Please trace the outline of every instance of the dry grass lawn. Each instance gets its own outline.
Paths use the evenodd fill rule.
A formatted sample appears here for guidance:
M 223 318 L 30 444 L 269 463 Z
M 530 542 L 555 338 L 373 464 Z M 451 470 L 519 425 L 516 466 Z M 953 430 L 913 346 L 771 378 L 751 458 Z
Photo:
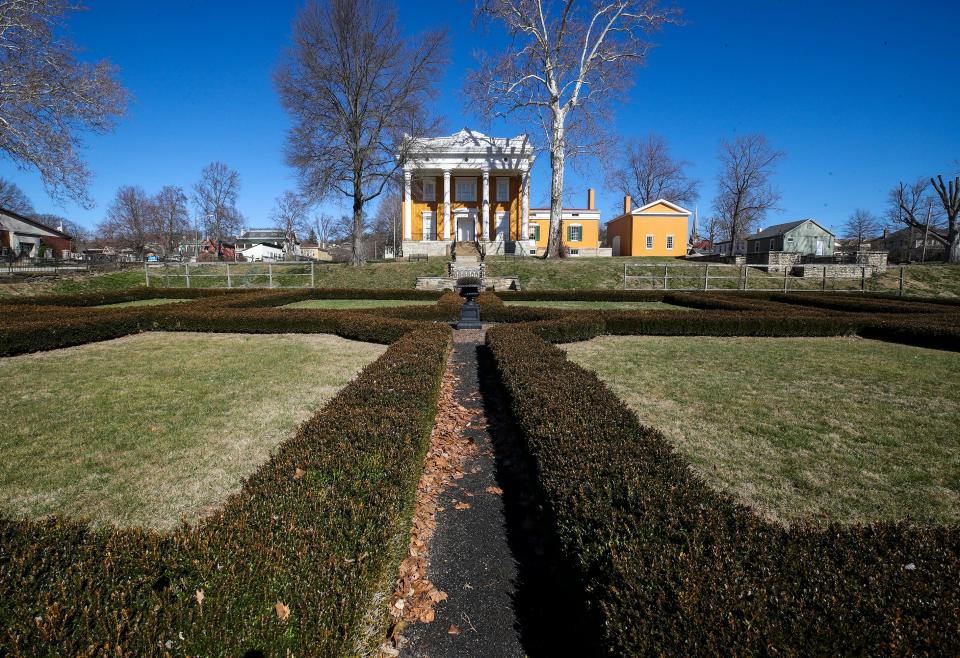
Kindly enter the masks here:
M 508 306 L 523 306 L 545 308 L 555 308 L 567 310 L 678 310 L 684 311 L 693 310 L 689 308 L 661 302 L 641 302 L 625 301 L 621 302 L 601 301 L 507 301 L 503 303 Z
M 857 523 L 888 519 L 952 523 L 960 518 L 960 354 L 852 338 L 706 338 L 609 336 L 564 346 L 573 362 L 594 370 L 634 410 L 644 424 L 661 429 L 708 482 L 735 495 L 768 518 L 786 523 L 803 518 Z
M 147 333 L 111 341 L 29 355 L 0 359 L 0 383 L 6 393 L 0 401 L 0 413 L 5 427 L 0 439 L 0 511 L 6 516 L 42 516 L 54 513 L 91 518 L 95 523 L 170 529 L 183 517 L 193 521 L 219 506 L 293 429 L 385 350 L 384 346 L 352 341 L 329 335 L 271 335 Z
M 163 305 L 193 301 L 192 299 L 168 298 L 151 298 L 118 303 L 100 305 L 96 308 L 116 308 L 137 307 Z
M 284 305 L 280 308 L 311 309 L 351 309 L 384 308 L 415 305 L 431 305 L 436 304 L 436 300 L 412 300 L 368 299 L 310 299 Z

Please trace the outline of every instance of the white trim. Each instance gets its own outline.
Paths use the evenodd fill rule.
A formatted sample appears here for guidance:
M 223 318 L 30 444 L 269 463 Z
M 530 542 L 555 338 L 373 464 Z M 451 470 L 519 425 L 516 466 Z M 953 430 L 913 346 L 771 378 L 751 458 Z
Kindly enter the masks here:
M 437 236 L 436 213 L 433 211 L 422 211 L 421 216 L 422 225 L 421 238 L 423 240 L 436 240 Z M 428 218 L 431 224 L 431 232 L 428 234 L 423 230 L 427 222 Z
M 419 182 L 421 194 L 421 201 L 426 202 L 436 202 L 436 178 L 432 176 L 419 176 Z M 430 192 L 428 196 L 427 192 L 427 187 L 428 183 L 430 187 Z
M 645 250 L 654 250 L 654 234 L 646 234 L 645 239 Z
M 510 215 L 509 211 L 494 211 L 495 229 L 495 233 L 494 240 L 500 242 L 509 239 L 509 231 Z
M 674 250 L 675 246 L 675 239 L 673 234 L 668 234 L 666 237 L 666 250 Z
M 495 182 L 495 202 L 510 202 L 510 178 L 498 176 Z M 501 185 L 505 185 L 505 194 L 501 198 Z
M 454 178 L 454 200 L 457 202 L 477 202 L 477 197 L 476 187 L 477 185 L 477 177 L 464 177 L 458 176 Z M 461 183 L 470 185 L 472 198 L 467 198 L 465 199 L 460 197 L 459 190 Z
M 566 236 L 567 241 L 583 242 L 583 225 L 579 223 L 570 223 L 566 225 Z M 579 229 L 579 238 L 576 240 L 574 240 L 569 237 L 570 231 L 573 227 Z
M 692 212 L 678 205 L 661 198 L 645 205 L 632 210 L 630 214 L 635 214 L 640 213 L 647 209 L 656 205 L 661 204 L 673 209 L 677 214 L 686 215 L 690 215 Z M 661 214 L 666 215 L 670 215 L 670 213 L 649 213 L 653 215 Z

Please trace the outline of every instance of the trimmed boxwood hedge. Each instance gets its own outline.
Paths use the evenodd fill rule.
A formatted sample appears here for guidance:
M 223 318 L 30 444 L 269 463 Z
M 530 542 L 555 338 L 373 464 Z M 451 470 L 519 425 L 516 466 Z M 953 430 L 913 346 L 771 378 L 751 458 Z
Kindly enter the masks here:
M 390 348 L 306 423 L 209 518 L 167 534 L 134 529 L 97 530 L 79 521 L 64 519 L 0 521 L 0 655 L 109 655 L 113 656 L 186 655 L 338 656 L 359 654 L 381 640 L 386 618 L 386 600 L 408 540 L 412 503 L 434 419 L 439 385 L 450 343 L 450 329 L 442 325 L 417 325 L 363 315 L 338 320 L 356 332 L 366 322 L 368 334 L 387 338 L 393 329 L 408 329 Z M 238 320 L 226 314 L 211 314 L 207 326 Z M 273 606 L 279 601 L 289 608 L 289 619 L 280 620 Z M 201 321 L 190 313 L 184 324 Z
M 834 311 L 869 313 L 897 313 L 926 314 L 949 313 L 957 314 L 958 309 L 951 305 L 940 304 L 928 301 L 921 302 L 916 300 L 905 301 L 897 298 L 866 298 L 832 294 L 785 294 L 781 293 L 771 295 L 771 301 L 827 309 Z
M 504 301 L 598 301 L 621 302 L 658 302 L 663 301 L 665 290 L 626 290 L 604 289 L 539 290 L 505 291 L 495 293 Z
M 198 299 L 217 298 L 256 292 L 252 290 L 232 289 L 163 288 L 141 286 L 123 290 L 57 295 L 41 295 L 3 298 L 2 303 L 6 305 L 52 306 L 88 307 L 136 301 L 148 299 Z
M 538 475 L 548 515 L 555 529 L 561 555 L 555 556 L 581 590 L 589 612 L 583 629 L 594 642 L 597 655 L 956 655 L 960 650 L 960 530 L 955 526 L 918 527 L 903 523 L 818 528 L 799 524 L 788 529 L 770 524 L 698 479 L 659 432 L 642 426 L 635 415 L 593 374 L 568 361 L 563 352 L 533 334 L 534 325 L 494 327 L 486 336 Z

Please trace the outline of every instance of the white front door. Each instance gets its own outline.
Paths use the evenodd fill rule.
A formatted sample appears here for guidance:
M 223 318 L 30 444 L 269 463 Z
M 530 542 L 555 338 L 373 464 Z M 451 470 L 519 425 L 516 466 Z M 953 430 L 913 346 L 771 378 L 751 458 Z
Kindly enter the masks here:
M 474 212 L 469 214 L 457 214 L 457 240 L 467 242 L 475 241 L 476 237 L 476 221 Z
M 824 247 L 823 242 L 822 240 L 818 239 L 816 242 L 816 256 L 823 256 Z

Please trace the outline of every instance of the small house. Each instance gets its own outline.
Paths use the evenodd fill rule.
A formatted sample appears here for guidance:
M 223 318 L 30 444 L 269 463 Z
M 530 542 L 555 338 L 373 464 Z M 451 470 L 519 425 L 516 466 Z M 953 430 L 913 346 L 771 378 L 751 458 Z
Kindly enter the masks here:
M 47 226 L 33 219 L 12 211 L 0 208 L 0 253 L 8 259 L 49 257 L 47 258 L 62 258 L 69 255 L 71 247 L 71 237 L 60 229 Z
M 632 210 L 632 200 L 630 196 L 624 196 L 623 214 L 607 223 L 607 238 L 612 249 L 612 256 L 664 256 L 681 257 L 687 254 L 690 211 L 665 199 L 660 199 Z
M 804 219 L 771 226 L 746 237 L 748 255 L 775 252 L 795 253 L 807 256 L 822 257 L 830 257 L 834 255 L 835 235 L 811 219 Z
M 568 255 L 575 257 L 600 255 L 599 248 L 599 235 L 600 211 L 595 208 L 595 196 L 593 188 L 587 190 L 587 203 L 585 208 L 562 208 L 561 213 L 561 245 L 565 248 Z M 529 213 L 529 240 L 533 243 L 529 250 L 530 255 L 542 254 L 547 247 L 550 222 L 550 208 L 530 208 Z
M 247 261 L 257 262 L 270 261 L 280 261 L 284 260 L 284 251 L 282 246 L 275 244 L 259 243 L 239 252 Z

